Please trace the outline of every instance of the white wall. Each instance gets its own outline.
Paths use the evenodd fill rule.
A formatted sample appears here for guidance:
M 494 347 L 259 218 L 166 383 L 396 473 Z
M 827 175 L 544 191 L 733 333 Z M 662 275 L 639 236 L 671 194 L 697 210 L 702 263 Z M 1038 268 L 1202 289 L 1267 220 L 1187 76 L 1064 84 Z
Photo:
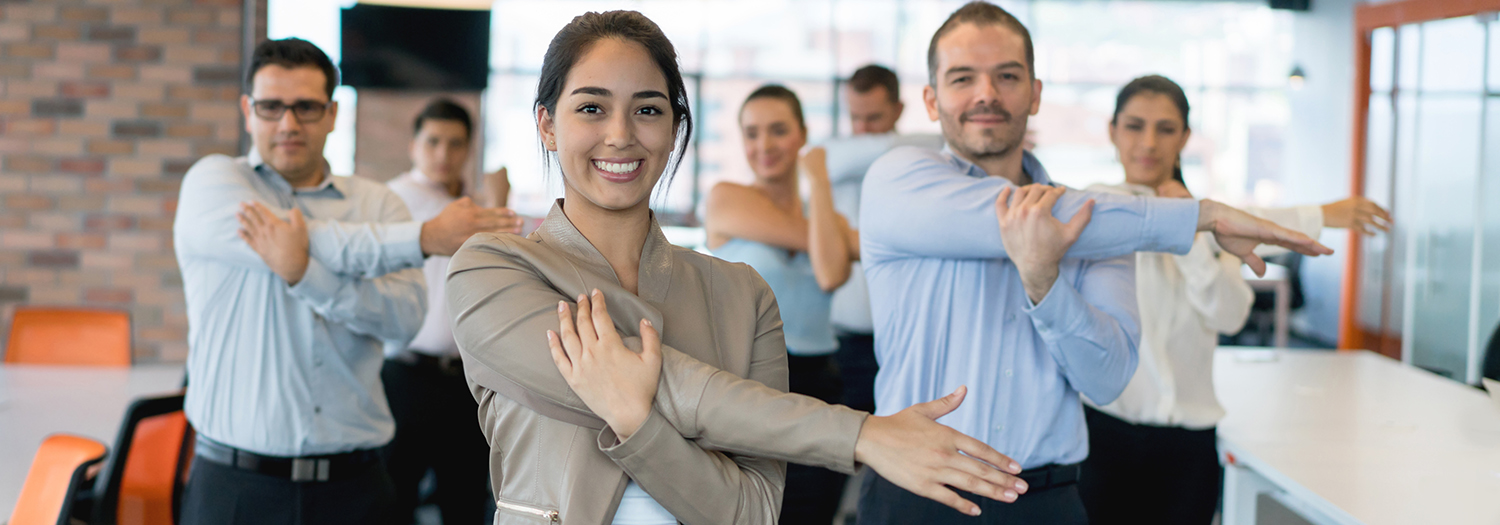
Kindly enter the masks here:
M 1286 204 L 1324 203 L 1349 196 L 1350 157 L 1352 129 L 1354 58 L 1353 10 L 1356 0 L 1313 0 L 1311 10 L 1294 14 L 1293 59 L 1306 72 L 1306 81 L 1301 90 L 1288 90 L 1291 118 L 1287 128 L 1283 183 Z M 1341 289 L 1345 260 L 1346 236 L 1342 230 L 1329 230 L 1319 240 L 1339 252 L 1330 257 L 1309 258 L 1305 260 L 1302 275 L 1306 303 L 1293 320 L 1293 326 L 1299 332 L 1331 344 L 1337 341 Z

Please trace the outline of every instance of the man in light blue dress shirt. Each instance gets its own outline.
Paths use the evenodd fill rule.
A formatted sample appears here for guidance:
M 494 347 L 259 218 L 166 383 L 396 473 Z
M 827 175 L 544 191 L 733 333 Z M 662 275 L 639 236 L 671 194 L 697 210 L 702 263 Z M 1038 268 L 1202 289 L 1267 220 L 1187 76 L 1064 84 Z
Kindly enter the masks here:
M 247 157 L 206 156 L 184 176 L 173 233 L 174 247 L 183 276 L 189 323 L 188 388 L 184 411 L 200 437 L 183 504 L 182 523 L 377 523 L 388 519 L 392 488 L 377 450 L 391 439 L 394 427 L 380 381 L 384 345 L 404 345 L 420 328 L 425 312 L 425 284 L 420 270 L 425 254 L 451 254 L 472 233 L 509 226 L 510 220 L 474 206 L 454 207 L 428 223 L 412 222 L 403 201 L 381 184 L 357 178 L 331 176 L 321 151 L 338 109 L 331 96 L 338 74 L 324 53 L 306 41 L 289 39 L 262 43 L 254 52 L 241 105 L 254 146 Z
M 1102 403 L 1117 397 L 1134 373 L 1139 330 L 1133 268 L 1135 251 L 1187 252 L 1198 230 L 1213 231 L 1221 245 L 1263 271 L 1263 264 L 1249 252 L 1257 243 L 1273 242 L 1313 255 L 1331 252 L 1311 239 L 1214 202 L 1090 194 L 1054 187 L 1039 161 L 1021 148 L 1028 117 L 1040 108 L 1041 83 L 1033 77 L 1030 35 L 1014 17 L 995 5 L 975 1 L 957 10 L 935 33 L 928 55 L 930 82 L 923 92 L 929 117 L 940 122 L 947 147 L 940 151 L 905 147 L 892 150 L 874 163 L 865 177 L 861 207 L 861 254 L 868 280 L 880 370 L 875 383 L 877 414 L 886 415 L 967 384 L 970 402 L 939 421 L 983 441 L 1021 463 L 1028 490 L 1012 505 L 962 493 L 981 507 L 981 516 L 969 517 L 916 496 L 875 475 L 866 480 L 860 504 L 860 523 L 1088 523 L 1076 489 L 1078 465 L 1089 453 L 1079 391 Z

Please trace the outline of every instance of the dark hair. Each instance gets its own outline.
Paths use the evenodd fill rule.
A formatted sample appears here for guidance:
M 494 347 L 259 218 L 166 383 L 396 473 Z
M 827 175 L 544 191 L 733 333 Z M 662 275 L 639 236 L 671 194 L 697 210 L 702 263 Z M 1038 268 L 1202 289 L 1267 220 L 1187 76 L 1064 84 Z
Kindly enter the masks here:
M 783 101 L 789 105 L 800 129 L 805 133 L 806 127 L 800 99 L 793 91 L 779 84 L 765 84 L 756 89 L 745 99 L 740 108 L 742 114 L 745 106 L 750 102 L 757 99 L 765 98 Z
M 1030 78 L 1035 79 L 1033 45 L 1029 32 L 1021 22 L 1003 8 L 987 2 L 977 0 L 968 3 L 956 10 L 935 32 L 930 42 L 927 57 L 930 84 L 936 87 L 937 73 L 937 46 L 940 39 L 963 23 L 973 23 L 979 25 L 999 25 L 1014 31 L 1022 37 L 1025 45 L 1026 65 Z
M 244 88 L 246 93 L 253 91 L 253 83 L 256 73 L 265 66 L 275 65 L 290 69 L 302 67 L 313 67 L 322 71 L 325 77 L 325 93 L 331 100 L 333 92 L 340 79 L 338 70 L 324 52 L 312 43 L 298 38 L 288 38 L 279 40 L 269 40 L 261 42 L 254 50 L 244 78 Z
M 1117 125 L 1119 116 L 1126 104 L 1133 98 L 1143 92 L 1157 93 L 1166 96 L 1179 110 L 1184 130 L 1190 129 L 1188 122 L 1189 104 L 1185 93 L 1181 87 L 1173 81 L 1163 76 L 1157 75 L 1150 75 L 1134 79 L 1123 87 L 1117 96 L 1115 109 L 1110 122 L 1112 126 Z M 1179 154 L 1178 164 L 1174 166 L 1173 179 L 1180 183 L 1185 183 L 1181 171 Z
M 668 100 L 677 126 L 675 154 L 667 165 L 668 185 L 686 151 L 693 127 L 686 90 L 673 45 L 656 24 L 639 12 L 618 10 L 601 13 L 590 12 L 577 16 L 557 33 L 548 46 L 541 69 L 533 111 L 545 107 L 549 115 L 554 115 L 568 75 L 572 67 L 595 42 L 608 38 L 614 38 L 642 45 L 666 78 Z M 544 164 L 550 162 L 550 158 L 544 156 Z
M 855 92 L 866 93 L 877 87 L 884 87 L 891 103 L 899 103 L 900 99 L 899 93 L 900 87 L 898 76 L 891 70 L 880 65 L 870 64 L 857 69 L 850 77 L 848 83 Z
M 465 108 L 449 98 L 444 97 L 433 100 L 427 104 L 415 118 L 413 126 L 413 134 L 420 133 L 423 123 L 429 120 L 435 120 L 456 121 L 464 127 L 467 139 L 473 139 L 473 127 L 471 118 L 469 113 Z

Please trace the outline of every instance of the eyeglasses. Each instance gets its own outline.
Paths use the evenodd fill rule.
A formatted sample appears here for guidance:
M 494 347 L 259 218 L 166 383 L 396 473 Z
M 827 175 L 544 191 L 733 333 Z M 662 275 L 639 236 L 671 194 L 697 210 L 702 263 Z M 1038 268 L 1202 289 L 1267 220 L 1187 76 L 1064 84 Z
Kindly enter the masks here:
M 297 121 L 304 124 L 318 121 L 322 119 L 332 102 L 327 102 L 312 100 L 298 100 L 289 105 L 279 100 L 259 100 L 251 99 L 252 108 L 256 116 L 264 120 L 273 121 L 278 121 L 282 119 L 288 109 L 293 112 Z

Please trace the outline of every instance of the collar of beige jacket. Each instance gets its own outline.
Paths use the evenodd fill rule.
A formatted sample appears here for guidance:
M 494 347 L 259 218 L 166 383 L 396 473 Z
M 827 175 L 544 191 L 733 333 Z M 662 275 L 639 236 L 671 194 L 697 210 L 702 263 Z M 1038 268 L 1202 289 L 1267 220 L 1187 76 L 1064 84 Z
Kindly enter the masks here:
M 557 199 L 543 222 L 532 235 L 556 247 L 602 275 L 614 276 L 617 285 L 619 280 L 614 271 L 602 254 L 581 234 L 564 213 L 562 207 L 563 199 Z M 638 278 L 638 295 L 648 301 L 659 304 L 665 302 L 670 287 L 673 259 L 672 254 L 673 246 L 666 238 L 652 212 L 650 227 L 642 252 Z

